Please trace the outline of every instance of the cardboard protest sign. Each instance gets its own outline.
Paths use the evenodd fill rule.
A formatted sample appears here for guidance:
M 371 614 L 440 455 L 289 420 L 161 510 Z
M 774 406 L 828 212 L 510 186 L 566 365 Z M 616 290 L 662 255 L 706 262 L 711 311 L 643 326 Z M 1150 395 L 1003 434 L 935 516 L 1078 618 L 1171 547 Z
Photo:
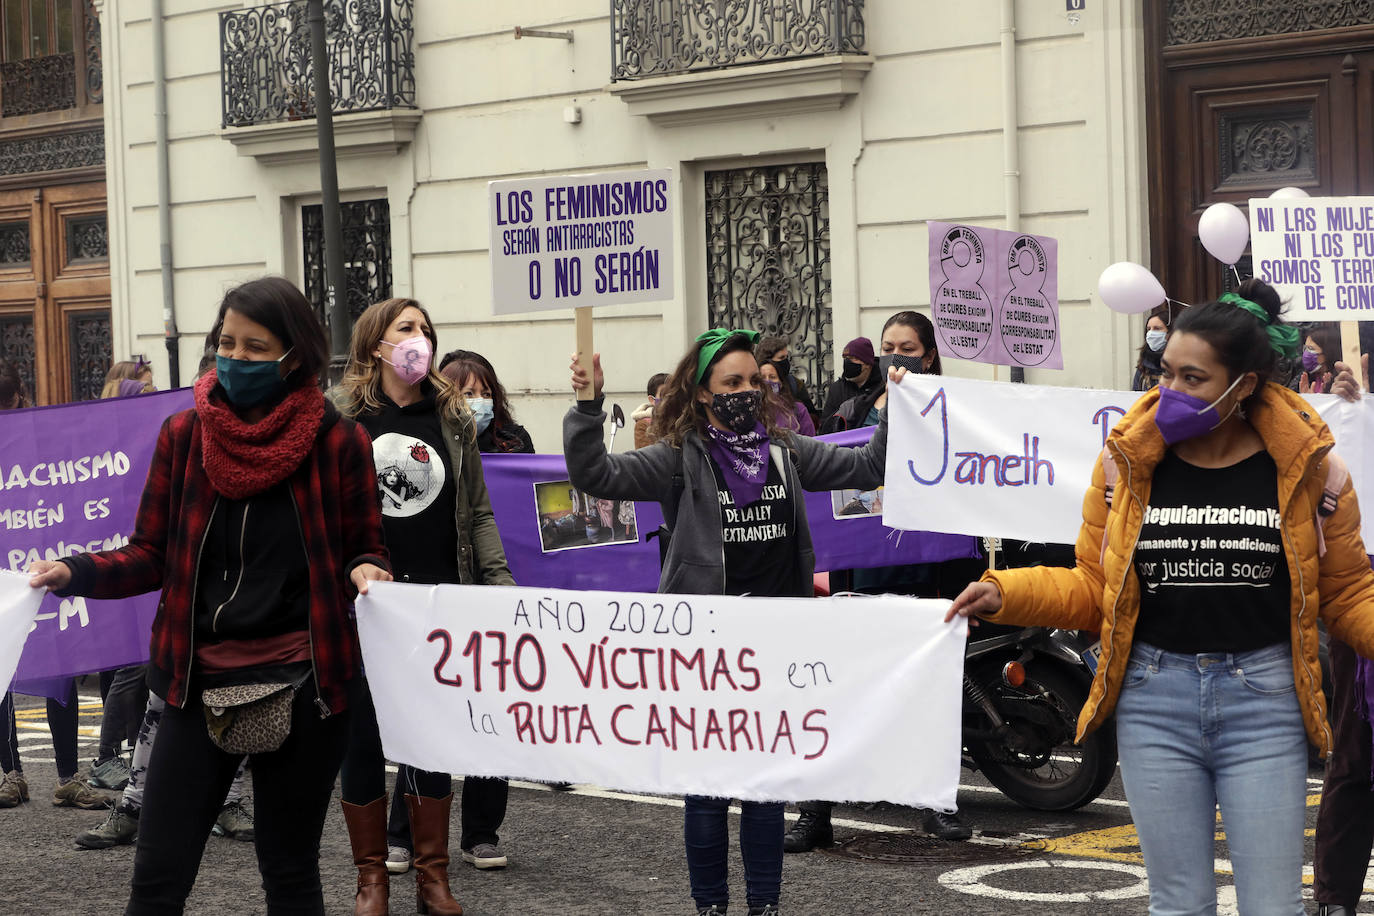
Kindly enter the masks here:
M 751 598 L 379 583 L 357 602 L 357 617 L 366 668 L 387 757 L 428 770 L 587 783 L 636 791 L 765 800 L 814 798 L 879 800 L 952 811 L 959 777 L 961 688 L 965 624 L 942 622 L 948 602 L 887 596 L 816 599 Z
M 1374 319 L 1374 197 L 1332 197 L 1324 198 L 1252 199 L 1249 205 L 1253 275 L 1275 287 L 1288 304 L 1285 319 L 1291 322 L 1354 321 Z
M 28 584 L 29 576 L 0 569 L 0 693 L 8 689 L 24 645 L 44 596 L 44 591 L 30 588 Z
M 673 213 L 670 169 L 657 169 L 543 177 L 489 182 L 489 221 L 493 311 L 497 315 L 671 299 L 674 279 Z
M 1007 384 L 935 376 L 908 376 L 901 385 L 889 386 L 890 419 L 882 523 L 898 529 L 932 528 L 949 533 L 990 535 L 1037 542 L 1074 543 L 1082 522 L 1083 495 L 1091 483 L 1092 469 L 1111 429 L 1143 393 Z M 1374 397 L 1353 404 L 1329 394 L 1305 396 L 1331 428 L 1338 453 L 1347 461 L 1357 494 L 1374 484 Z M 1362 535 L 1367 545 L 1374 545 L 1374 513 L 1362 514 Z
M 1009 231 L 930 221 L 928 225 L 932 320 L 937 330 L 941 354 L 984 363 L 1039 368 L 1063 368 L 1058 312 L 1057 239 Z
M 123 546 L 128 542 L 161 425 L 166 417 L 193 404 L 190 388 L 131 397 L 6 412 L 0 435 L 0 565 L 18 572 L 33 562 Z M 151 623 L 158 602 L 155 594 L 123 600 L 89 600 L 80 597 L 62 598 L 45 596 L 15 676 L 17 690 L 23 691 L 22 682 L 63 677 L 143 662 L 147 657 Z

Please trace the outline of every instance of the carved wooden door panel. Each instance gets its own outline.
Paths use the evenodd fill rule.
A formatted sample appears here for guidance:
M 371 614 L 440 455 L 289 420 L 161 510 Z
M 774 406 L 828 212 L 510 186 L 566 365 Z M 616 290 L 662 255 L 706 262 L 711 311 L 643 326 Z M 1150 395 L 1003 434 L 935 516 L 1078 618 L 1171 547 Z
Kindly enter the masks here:
M 110 289 L 104 183 L 86 184 L 0 192 L 0 356 L 16 362 L 36 405 L 97 398 L 111 362 Z
M 1198 217 L 1214 202 L 1232 202 L 1245 209 L 1250 197 L 1265 197 L 1279 187 L 1298 186 L 1313 196 L 1374 194 L 1370 138 L 1374 117 L 1371 95 L 1374 51 L 1325 51 L 1310 45 L 1305 53 L 1251 60 L 1207 61 L 1180 55 L 1166 60 L 1160 99 L 1163 111 L 1154 140 L 1158 161 L 1153 184 L 1155 266 L 1169 295 L 1194 303 L 1211 299 L 1235 285 L 1234 276 L 1205 252 L 1197 236 Z M 1248 253 L 1238 268 L 1241 277 L 1249 275 Z

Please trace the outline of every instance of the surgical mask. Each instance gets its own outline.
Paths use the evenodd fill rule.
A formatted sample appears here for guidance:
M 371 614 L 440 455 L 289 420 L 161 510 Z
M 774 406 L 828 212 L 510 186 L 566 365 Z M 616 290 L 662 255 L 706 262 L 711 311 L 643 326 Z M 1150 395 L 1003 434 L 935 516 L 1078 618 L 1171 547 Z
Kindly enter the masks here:
M 791 373 L 790 357 L 785 357 L 774 360 L 774 364 L 781 379 L 785 379 L 789 377 Z
M 394 344 L 386 341 L 381 343 L 392 347 L 394 361 L 379 357 L 394 368 L 398 376 L 408 385 L 415 385 L 428 374 L 433 351 L 428 340 L 423 334 Z
M 735 392 L 714 394 L 711 407 L 717 418 L 729 429 L 740 436 L 754 429 L 758 421 L 758 412 L 762 397 L 762 393 L 756 389 Z
M 1310 373 L 1317 369 L 1320 362 L 1320 355 L 1316 352 L 1309 350 L 1304 350 L 1301 355 L 1301 360 L 1304 371 Z
M 465 401 L 473 415 L 476 426 L 476 431 L 479 436 L 490 426 L 494 416 L 494 402 L 492 398 L 476 398 L 468 397 Z
M 279 359 L 258 361 L 237 359 L 216 355 L 216 375 L 228 401 L 236 407 L 245 408 L 254 407 L 278 397 L 286 389 L 286 380 L 281 376 L 280 365 L 290 350 Z
M 848 360 L 845 360 L 842 369 L 842 377 L 846 379 L 853 379 L 858 377 L 862 372 L 865 367 L 865 364 Z
M 1235 406 L 1224 418 L 1218 415 L 1216 407 L 1235 387 L 1244 376 L 1240 374 L 1217 399 L 1210 403 L 1194 396 L 1161 385 L 1159 398 L 1154 417 L 1155 423 L 1168 446 L 1205 434 L 1218 427 L 1234 412 Z
M 913 374 L 924 374 L 926 370 L 923 357 L 915 357 L 892 353 L 882 355 L 879 359 L 879 369 L 881 378 L 885 381 L 888 377 L 889 369 L 893 367 L 906 369 Z
M 1145 340 L 1147 345 L 1151 351 L 1158 353 L 1164 348 L 1167 338 L 1167 331 L 1163 330 L 1152 329 L 1146 331 Z

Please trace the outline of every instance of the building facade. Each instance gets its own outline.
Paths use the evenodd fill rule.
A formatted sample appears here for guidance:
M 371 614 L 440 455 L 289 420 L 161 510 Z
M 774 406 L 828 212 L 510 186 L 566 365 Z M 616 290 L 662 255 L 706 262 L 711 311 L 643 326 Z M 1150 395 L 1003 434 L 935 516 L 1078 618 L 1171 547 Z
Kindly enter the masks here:
M 571 0 L 555 5 L 529 0 L 484 4 L 410 0 L 326 0 L 349 304 L 354 311 L 391 294 L 417 297 L 433 312 L 442 347 L 475 349 L 492 360 L 540 450 L 558 451 L 574 335 L 571 311 L 493 317 L 488 262 L 487 182 L 540 174 L 670 166 L 679 215 L 673 301 L 598 309 L 595 328 L 612 398 L 631 408 L 650 374 L 667 370 L 702 328 L 726 323 L 789 336 L 794 364 L 817 389 L 834 375 L 843 343 L 861 333 L 874 339 L 894 311 L 929 308 L 927 219 L 1018 229 L 1057 238 L 1064 370 L 1027 370 L 1031 383 L 1126 388 L 1141 339 L 1140 320 L 1110 313 L 1095 296 L 1096 276 L 1112 261 L 1135 260 L 1155 267 L 1173 297 L 1190 302 L 1215 293 L 1225 279 L 1196 244 L 1196 217 L 1207 204 L 1297 183 L 1313 193 L 1368 193 L 1371 74 L 1360 46 L 1374 31 L 1366 4 L 1257 0 L 1253 16 L 1235 17 L 1221 0 L 1098 0 L 1077 13 L 1045 0 L 976 0 L 955 4 L 847 0 Z M 165 18 L 172 259 L 182 385 L 188 382 L 224 288 L 250 277 L 279 272 L 299 283 L 324 308 L 319 177 L 304 0 L 261 5 L 209 0 L 168 0 Z M 163 333 L 153 109 L 152 29 L 147 0 L 103 0 L 114 352 L 160 352 Z M 946 359 L 947 373 L 990 379 L 993 367 Z

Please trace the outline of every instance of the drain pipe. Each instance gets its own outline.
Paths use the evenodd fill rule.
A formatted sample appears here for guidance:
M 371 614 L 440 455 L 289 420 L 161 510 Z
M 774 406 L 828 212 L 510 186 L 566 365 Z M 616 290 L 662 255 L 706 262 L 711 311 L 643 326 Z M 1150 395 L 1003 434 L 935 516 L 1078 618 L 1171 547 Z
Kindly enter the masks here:
M 1002 128 L 1003 140 L 1005 229 L 1019 231 L 1021 214 L 1020 193 L 1018 93 L 1017 85 L 1015 32 L 1016 28 L 1015 0 L 1002 0 L 1001 7 L 1000 41 L 1002 88 Z M 1011 382 L 1025 382 L 1024 367 L 1014 366 L 1010 369 Z
M 171 388 L 180 387 L 179 354 L 179 335 L 176 324 L 172 256 L 168 138 L 168 111 L 166 86 L 163 0 L 150 0 L 152 40 L 156 169 L 157 173 L 159 251 L 164 317 L 164 331 Z

